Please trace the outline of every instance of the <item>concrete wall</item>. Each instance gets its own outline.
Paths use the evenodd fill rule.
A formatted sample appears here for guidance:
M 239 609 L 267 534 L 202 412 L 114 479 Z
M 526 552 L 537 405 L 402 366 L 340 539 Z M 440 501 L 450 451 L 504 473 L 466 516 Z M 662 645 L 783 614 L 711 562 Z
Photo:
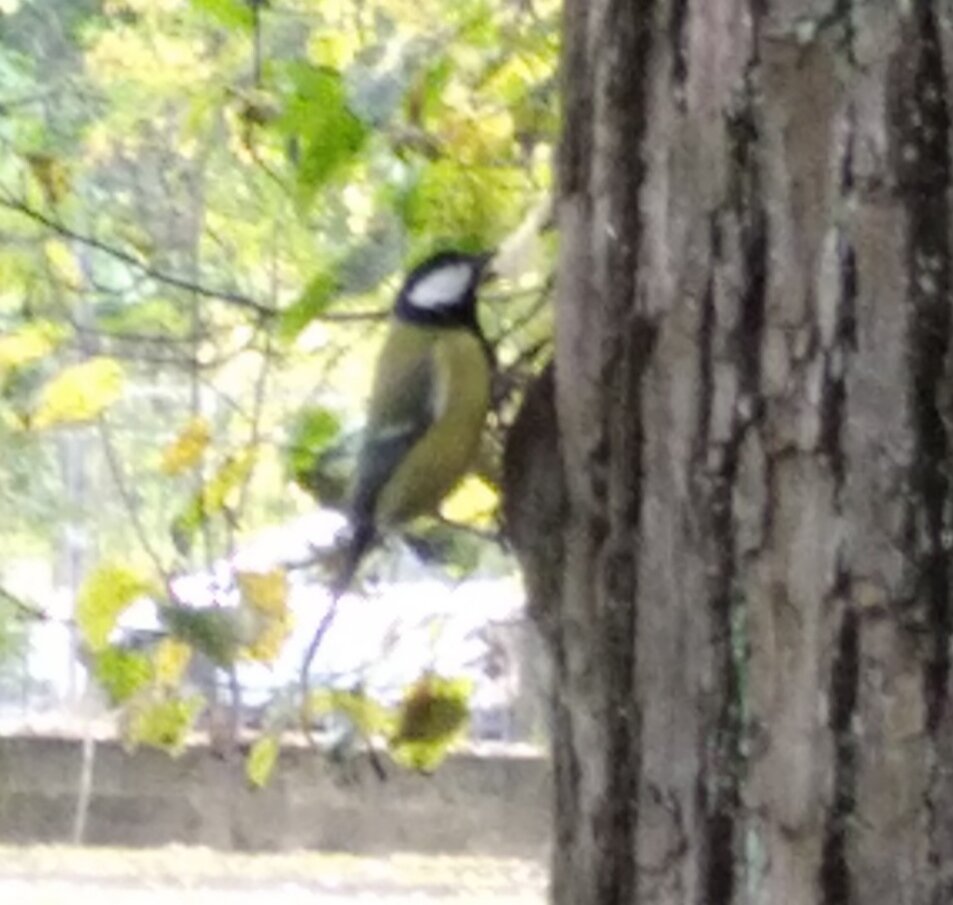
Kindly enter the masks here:
M 421 776 L 391 767 L 386 781 L 380 781 L 364 761 L 342 767 L 304 748 L 285 749 L 270 785 L 262 791 L 249 788 L 240 762 L 228 763 L 206 748 L 192 748 L 177 760 L 150 750 L 127 755 L 118 744 L 99 742 L 95 749 L 94 776 L 85 842 L 99 845 L 146 846 L 180 843 L 226 849 L 276 851 L 299 849 L 369 853 L 404 851 L 538 857 L 546 851 L 549 823 L 549 775 L 547 762 L 539 757 L 459 755 L 449 760 L 432 776 Z M 42 738 L 0 738 L 0 842 L 70 842 L 77 800 L 83 744 L 74 740 Z

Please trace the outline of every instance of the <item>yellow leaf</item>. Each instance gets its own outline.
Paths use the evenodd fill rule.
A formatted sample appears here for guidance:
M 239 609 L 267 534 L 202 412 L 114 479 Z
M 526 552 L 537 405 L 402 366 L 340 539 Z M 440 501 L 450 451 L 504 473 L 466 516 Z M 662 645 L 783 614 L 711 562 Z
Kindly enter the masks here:
M 119 363 L 110 358 L 98 357 L 64 369 L 44 386 L 31 422 L 34 428 L 44 428 L 61 424 L 87 421 L 99 415 L 122 395 L 123 371 Z
M 249 605 L 264 614 L 276 617 L 282 617 L 287 613 L 288 581 L 284 570 L 276 569 L 265 573 L 249 572 L 238 572 L 237 579 L 242 596 Z
M 63 331 L 46 321 L 27 325 L 13 332 L 0 336 L 0 380 L 7 372 L 31 363 L 44 357 L 54 349 L 60 340 Z
M 253 450 L 247 450 L 234 456 L 228 457 L 222 465 L 211 477 L 205 486 L 202 493 L 202 514 L 207 517 L 222 511 L 231 496 L 237 492 L 250 473 L 255 461 L 255 454 Z
M 132 747 L 143 744 L 169 751 L 174 755 L 181 753 L 185 746 L 189 732 L 204 706 L 204 700 L 196 695 L 184 698 L 162 694 L 138 696 L 131 701 L 125 713 L 124 734 L 125 741 Z
M 133 603 L 141 597 L 155 594 L 157 590 L 154 583 L 147 577 L 123 564 L 107 563 L 99 566 L 88 574 L 77 596 L 76 609 L 76 620 L 84 641 L 91 651 L 98 652 L 106 648 L 109 636 L 113 629 L 119 616 Z
M 250 749 L 246 764 L 246 774 L 250 782 L 258 788 L 264 787 L 267 783 L 277 762 L 280 751 L 279 739 L 271 734 L 257 739 Z
M 70 288 L 79 288 L 82 284 L 82 274 L 73 251 L 66 243 L 55 239 L 50 239 L 44 245 L 45 256 L 54 274 Z
M 206 419 L 197 416 L 189 420 L 174 440 L 163 449 L 160 470 L 167 475 L 176 475 L 194 468 L 200 461 L 211 439 L 211 429 Z
M 154 652 L 153 659 L 154 670 L 156 679 L 161 684 L 172 687 L 180 684 L 191 659 L 192 649 L 186 642 L 173 638 L 165 638 L 159 643 Z
M 498 494 L 489 484 L 480 478 L 472 475 L 465 479 L 441 506 L 441 512 L 448 520 L 470 524 L 486 524 L 490 522 L 499 502 Z
M 62 200 L 69 190 L 70 176 L 69 170 L 62 160 L 47 154 L 37 153 L 24 155 L 31 172 L 41 187 L 48 203 L 55 204 Z
M 260 622 L 254 640 L 244 648 L 243 655 L 249 658 L 260 662 L 269 663 L 275 661 L 280 653 L 286 640 L 291 633 L 292 625 L 290 615 L 279 619 L 268 619 Z

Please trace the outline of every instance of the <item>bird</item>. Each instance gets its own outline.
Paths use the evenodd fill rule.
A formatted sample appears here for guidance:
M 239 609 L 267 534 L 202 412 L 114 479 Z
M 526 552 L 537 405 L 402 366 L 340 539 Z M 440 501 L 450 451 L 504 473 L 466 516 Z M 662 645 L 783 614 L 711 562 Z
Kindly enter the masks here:
M 450 249 L 429 257 L 408 274 L 397 296 L 386 337 L 376 363 L 364 431 L 351 484 L 347 509 L 349 532 L 332 589 L 332 597 L 341 595 L 348 588 L 363 558 L 379 536 L 421 515 L 434 510 L 466 474 L 476 457 L 491 400 L 492 355 L 477 318 L 478 289 L 493 275 L 493 253 L 472 254 Z

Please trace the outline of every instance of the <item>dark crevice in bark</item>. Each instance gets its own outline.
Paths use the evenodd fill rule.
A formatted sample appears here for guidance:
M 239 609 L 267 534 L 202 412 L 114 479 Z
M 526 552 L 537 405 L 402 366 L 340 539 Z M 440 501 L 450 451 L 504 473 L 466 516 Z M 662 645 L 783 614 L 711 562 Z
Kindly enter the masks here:
M 591 90 L 591 75 L 587 50 L 589 0 L 565 0 L 563 19 L 563 47 L 561 80 L 564 120 L 573 123 L 573 129 L 563 129 L 559 149 L 559 169 L 560 191 L 563 196 L 587 197 L 592 157 L 592 130 L 594 123 Z
M 581 770 L 577 755 L 571 700 L 559 678 L 569 674 L 565 640 L 565 627 L 560 626 L 557 636 L 548 641 L 554 677 L 550 689 L 551 743 L 553 782 L 554 834 L 550 881 L 555 892 L 554 901 L 566 902 L 566 893 L 573 888 L 573 872 L 575 865 L 565 855 L 575 849 L 574 840 L 580 823 L 579 792 Z
M 951 631 L 953 627 L 950 596 L 953 591 L 946 538 L 950 531 L 950 439 L 947 429 L 951 316 L 950 305 L 951 279 L 949 194 L 951 182 L 950 113 L 936 5 L 922 0 L 916 4 L 911 23 L 910 52 L 900 56 L 894 112 L 896 125 L 895 161 L 900 192 L 909 218 L 908 277 L 910 302 L 908 353 L 912 378 L 911 391 L 916 445 L 910 479 L 913 500 L 909 517 L 913 527 L 909 555 L 914 564 L 918 581 L 913 622 L 925 647 L 923 678 L 927 728 L 935 748 L 942 751 L 949 692 Z M 943 841 L 945 815 L 945 765 L 935 760 L 925 802 L 929 818 L 929 862 L 934 876 L 942 877 L 942 866 L 950 856 Z M 947 903 L 942 879 L 934 881 L 932 902 Z
M 825 387 L 821 402 L 821 425 L 820 448 L 828 458 L 835 480 L 838 499 L 845 483 L 847 463 L 842 441 L 847 408 L 846 372 L 848 351 L 854 347 L 856 340 L 856 306 L 857 286 L 856 259 L 854 250 L 842 235 L 839 240 L 840 278 L 840 308 L 836 333 L 833 339 L 833 348 L 826 354 L 825 369 Z
M 760 394 L 761 362 L 761 339 L 764 331 L 768 251 L 767 221 L 763 211 L 759 209 L 751 211 L 751 221 L 746 229 L 745 252 L 746 289 L 743 297 L 738 352 L 740 356 L 742 392 L 748 395 L 749 401 L 753 407 L 749 417 L 756 418 L 761 414 L 762 400 Z
M 835 744 L 833 800 L 828 812 L 825 830 L 820 873 L 821 905 L 849 905 L 854 901 L 852 879 L 847 849 L 850 820 L 855 810 L 857 743 L 852 724 L 857 704 L 859 673 L 859 629 L 856 611 L 847 607 L 842 620 L 832 670 L 829 698 L 831 707 L 829 725 Z M 846 587 L 834 594 L 848 600 L 846 575 L 841 583 Z
M 684 111 L 686 104 L 684 89 L 688 76 L 688 58 L 685 43 L 685 26 L 688 18 L 689 0 L 673 0 L 669 29 L 673 67 L 672 71 L 673 91 L 677 108 Z
M 918 45 L 915 58 L 907 64 L 914 66 L 912 87 L 898 103 L 898 177 L 910 220 L 910 241 L 908 264 L 910 295 L 910 357 L 916 450 L 911 479 L 921 526 L 914 551 L 919 581 L 918 599 L 926 601 L 924 636 L 930 648 L 925 668 L 925 689 L 928 731 L 936 733 L 946 701 L 950 670 L 951 602 L 950 560 L 943 541 L 948 530 L 949 464 L 950 444 L 943 413 L 951 324 L 948 190 L 950 186 L 949 114 L 940 38 L 932 4 L 920 2 L 917 12 Z
M 736 213 L 742 226 L 745 287 L 741 303 L 741 321 L 736 336 L 735 352 L 739 359 L 740 389 L 754 408 L 748 417 L 757 418 L 760 412 L 761 339 L 765 320 L 765 302 L 767 283 L 768 241 L 767 219 L 761 196 L 758 165 L 756 156 L 759 138 L 754 102 L 750 87 L 748 101 L 727 123 L 732 155 L 732 184 L 730 188 Z
M 855 810 L 857 779 L 857 738 L 852 727 L 857 706 L 860 671 L 860 635 L 858 615 L 851 602 L 851 578 L 846 564 L 839 561 L 828 607 L 844 607 L 832 664 L 828 697 L 830 702 L 829 727 L 834 748 L 832 797 L 826 815 L 819 879 L 822 905 L 850 905 L 854 900 L 854 882 L 848 844 L 851 823 Z M 848 408 L 846 375 L 849 355 L 857 346 L 857 273 L 856 254 L 845 233 L 838 235 L 839 295 L 836 325 L 830 348 L 825 351 L 825 377 L 821 408 L 820 450 L 827 456 L 835 482 L 835 504 L 839 510 L 849 468 L 843 440 Z M 855 183 L 853 111 L 848 111 L 848 132 L 842 164 L 840 190 L 844 200 L 851 195 Z
M 607 323 L 618 326 L 607 338 L 605 379 L 607 401 L 605 431 L 608 442 L 608 493 L 604 503 L 609 534 L 597 549 L 600 591 L 601 685 L 607 735 L 604 768 L 607 781 L 604 800 L 594 816 L 600 863 L 594 867 L 600 905 L 628 905 L 636 898 L 638 851 L 638 799 L 642 762 L 641 714 L 635 680 L 638 619 L 637 556 L 640 539 L 642 498 L 643 430 L 640 411 L 641 381 L 652 355 L 656 326 L 638 313 L 636 286 L 637 257 L 642 231 L 640 196 L 645 170 L 641 149 L 648 121 L 648 71 L 653 49 L 654 2 L 647 0 L 635 5 L 625 0 L 613 0 L 600 20 L 606 30 L 595 38 L 600 50 L 598 67 L 605 69 L 605 87 L 600 114 L 604 167 L 613 189 L 606 197 L 605 223 L 597 225 L 616 237 L 605 246 L 603 297 Z M 622 419 L 612 414 L 625 411 L 634 415 Z
M 696 481 L 706 473 L 709 441 L 710 425 L 714 396 L 714 360 L 713 345 L 716 326 L 716 315 L 714 295 L 714 275 L 710 273 L 702 299 L 701 316 L 699 320 L 697 343 L 699 358 L 698 395 L 698 424 L 695 432 L 696 442 L 692 465 L 692 478 Z M 716 267 L 719 255 L 715 238 L 719 231 L 715 222 L 717 214 L 712 217 L 712 236 L 713 262 Z
M 726 213 L 740 223 L 744 282 L 739 321 L 729 341 L 739 376 L 739 396 L 732 435 L 723 448 L 720 466 L 707 492 L 708 531 L 714 540 L 716 568 L 710 591 L 714 669 L 720 678 L 719 703 L 709 737 L 708 781 L 699 786 L 700 804 L 706 816 L 706 865 L 700 900 L 707 905 L 729 905 L 735 898 L 740 839 L 738 825 L 746 763 L 743 752 L 743 680 L 747 655 L 743 639 L 738 638 L 738 627 L 745 619 L 745 603 L 738 590 L 738 558 L 733 503 L 742 447 L 749 430 L 756 424 L 762 411 L 761 376 L 761 349 L 765 318 L 768 258 L 767 221 L 764 210 L 756 148 L 759 137 L 753 92 L 749 91 L 744 103 L 727 122 L 732 164 Z M 717 324 L 712 284 L 706 290 L 699 327 L 700 383 L 699 465 L 704 468 L 714 387 L 713 340 Z M 711 232 L 713 267 L 718 268 L 722 254 L 721 230 L 713 217 Z

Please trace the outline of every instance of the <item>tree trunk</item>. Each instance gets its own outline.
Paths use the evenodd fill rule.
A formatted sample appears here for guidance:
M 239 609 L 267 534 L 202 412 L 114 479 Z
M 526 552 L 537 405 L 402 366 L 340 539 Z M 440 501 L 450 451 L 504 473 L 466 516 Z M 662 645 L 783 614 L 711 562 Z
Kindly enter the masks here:
M 830 0 L 567 0 L 555 393 L 561 457 L 543 456 L 555 495 L 543 506 L 525 496 L 534 457 L 511 452 L 511 512 L 542 510 L 542 517 L 514 532 L 555 666 L 554 756 L 557 781 L 554 901 L 568 905 L 771 903 L 775 905 L 945 905 L 953 900 L 953 715 L 950 710 L 951 572 L 951 441 L 950 103 L 953 96 L 953 7 L 945 0 L 888 3 Z M 543 527 L 557 515 L 564 527 L 555 543 Z

